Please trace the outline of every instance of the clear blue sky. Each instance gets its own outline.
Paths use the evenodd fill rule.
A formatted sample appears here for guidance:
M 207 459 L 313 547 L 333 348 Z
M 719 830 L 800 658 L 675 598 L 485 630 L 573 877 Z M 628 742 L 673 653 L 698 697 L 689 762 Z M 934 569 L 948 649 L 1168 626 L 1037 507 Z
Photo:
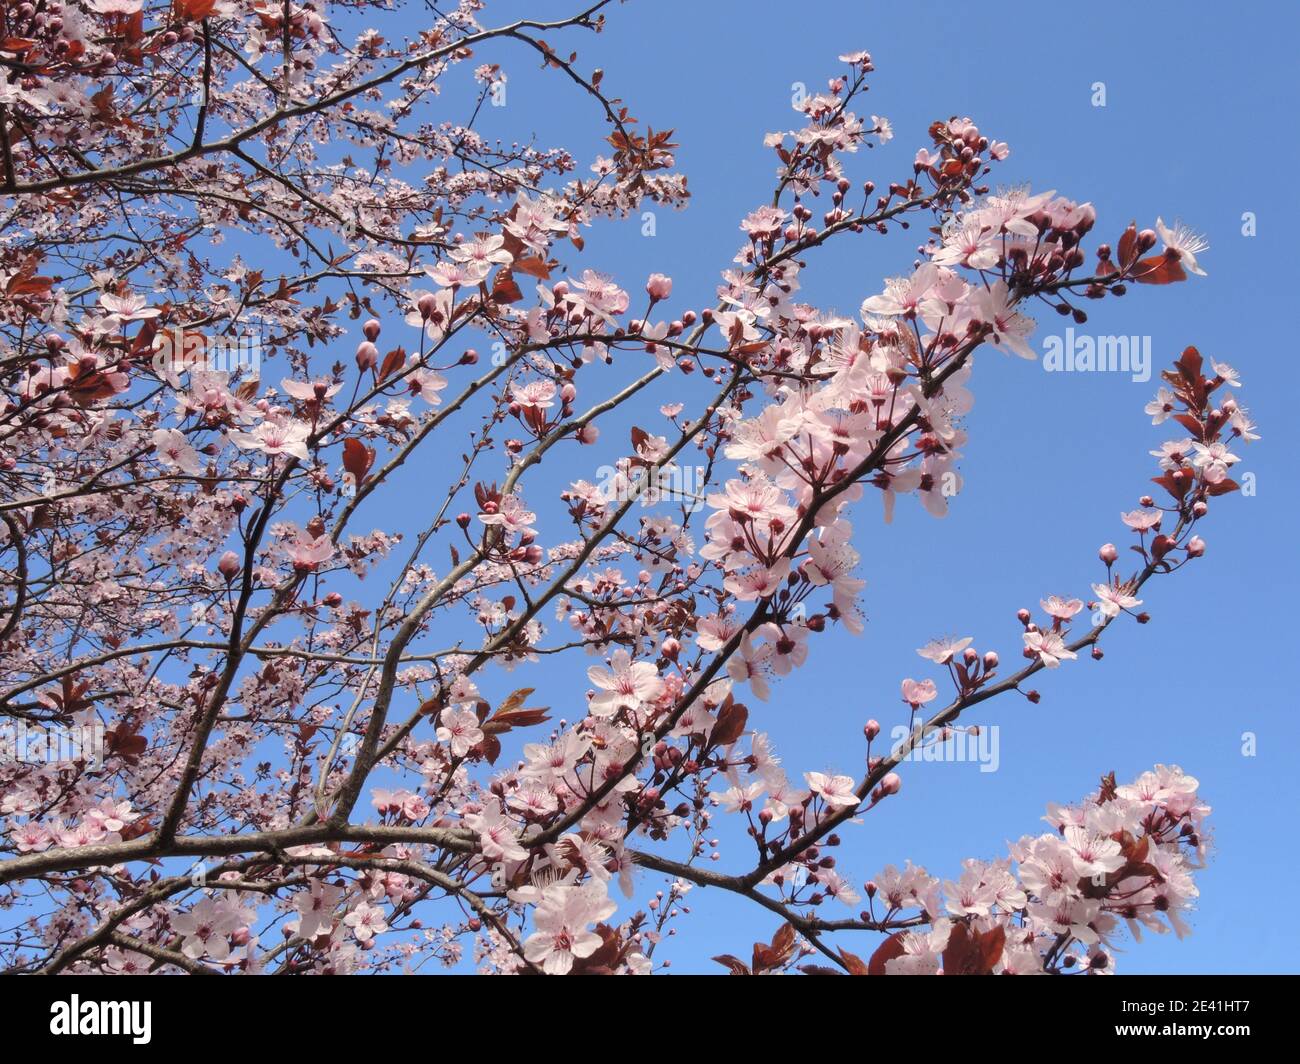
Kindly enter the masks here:
M 584 68 L 604 67 L 606 90 L 623 97 L 643 123 L 674 128 L 694 199 L 685 213 L 659 212 L 656 238 L 642 238 L 634 221 L 593 228 L 584 264 L 611 272 L 635 291 L 652 269 L 675 278 L 674 307 L 705 305 L 738 243 L 738 218 L 769 195 L 774 159 L 760 144 L 765 130 L 792 127 L 791 83 L 820 88 L 845 50 L 870 49 L 878 71 L 862 109 L 891 118 L 897 139 L 858 158 L 851 174 L 883 183 L 906 174 L 930 120 L 966 113 L 1014 150 L 998 177 L 1094 202 L 1100 234 L 1113 241 L 1131 217 L 1143 226 L 1180 216 L 1209 237 L 1205 279 L 1090 306 L 1092 333 L 1151 336 L 1157 368 L 1189 343 L 1244 373 L 1242 397 L 1264 432 L 1239 468 L 1255 474 L 1257 494 L 1218 503 L 1203 531 L 1210 550 L 1195 566 L 1146 587 L 1151 624 L 1112 627 L 1103 662 L 1080 661 L 1040 677 L 1041 705 L 1003 696 L 972 720 L 1000 726 L 1000 770 L 981 774 L 973 764 L 905 765 L 903 793 L 846 835 L 838 866 L 858 884 L 885 864 L 912 858 L 939 876 L 956 875 L 961 858 L 1002 856 L 1006 840 L 1041 831 L 1045 803 L 1078 799 L 1110 768 L 1125 779 L 1162 760 L 1197 775 L 1213 811 L 1214 850 L 1189 940 L 1152 936 L 1118 959 L 1123 972 L 1294 972 L 1294 943 L 1256 916 L 1297 872 L 1294 843 L 1279 837 L 1279 822 L 1294 805 L 1297 729 L 1287 650 L 1297 565 L 1288 536 L 1297 514 L 1285 379 L 1294 207 L 1276 192 L 1296 173 L 1290 48 L 1300 24 L 1289 6 L 1156 2 L 1109 6 L 1093 16 L 1065 5 L 1005 1 L 982 11 L 954 3 L 750 3 L 633 3 L 613 10 L 604 36 L 569 35 Z M 1167 436 L 1141 413 L 1155 386 L 1115 374 L 1056 374 L 988 350 L 977 359 L 964 492 L 943 522 L 906 503 L 887 528 L 872 497 L 857 510 L 868 632 L 817 639 L 813 664 L 782 684 L 750 721 L 773 734 L 789 770 L 861 771 L 860 725 L 874 715 L 887 727 L 899 720 L 900 678 L 927 675 L 913 650 L 934 635 L 957 631 L 1014 663 L 1020 642 L 1014 611 L 1050 593 L 1087 596 L 1101 542 L 1128 543 L 1117 516 L 1147 490 L 1152 448 Z M 602 130 L 597 114 L 529 59 L 495 48 L 480 58 L 504 61 L 511 78 L 506 108 L 485 111 L 479 129 L 511 140 L 526 131 L 589 154 Z M 913 259 L 914 236 L 903 234 L 826 248 L 803 278 L 808 301 L 850 312 Z M 711 970 L 710 956 L 771 935 L 774 919 L 729 897 L 696 889 L 691 916 L 665 951 L 677 970 Z M 533 668 L 529 678 L 558 710 L 586 688 L 573 663 Z M 485 24 L 517 14 L 561 16 L 572 3 L 492 3 Z M 751 853 L 725 836 L 721 869 L 749 868 Z M 1242 757 L 1241 734 L 1257 733 L 1258 756 Z M 1062 327 L 1055 316 L 1041 320 L 1035 344 Z M 1241 235 L 1244 211 L 1256 212 L 1257 236 Z M 1106 107 L 1092 107 L 1093 82 L 1106 83 Z M 565 477 L 595 476 L 566 466 Z

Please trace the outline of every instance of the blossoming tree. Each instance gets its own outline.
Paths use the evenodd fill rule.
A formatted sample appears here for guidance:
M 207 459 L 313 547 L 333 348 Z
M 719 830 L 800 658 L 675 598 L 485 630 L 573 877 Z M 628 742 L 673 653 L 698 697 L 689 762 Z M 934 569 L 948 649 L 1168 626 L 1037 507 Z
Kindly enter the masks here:
M 558 21 L 487 22 L 477 0 L 403 21 L 372 0 L 27 0 L 0 13 L 0 486 L 0 716 L 10 755 L 0 760 L 0 899 L 9 916 L 0 957 L 10 971 L 333 973 L 467 962 L 494 973 L 645 973 L 662 964 L 692 887 L 733 893 L 764 941 L 717 970 L 868 973 L 1111 972 L 1113 943 L 1144 928 L 1184 930 L 1208 810 L 1181 769 L 1161 766 L 1126 784 L 1109 775 L 1078 805 L 1049 807 L 1047 831 L 933 877 L 922 868 L 842 869 L 833 850 L 900 789 L 907 756 L 961 729 L 967 709 L 1002 694 L 1039 699 L 1029 680 L 1098 647 L 1103 631 L 1142 607 L 1149 583 L 1203 554 L 1199 524 L 1232 483 L 1233 445 L 1255 438 L 1231 368 L 1184 349 L 1146 413 L 1175 429 L 1145 495 L 1102 549 L 1092 590 L 1021 613 L 1014 666 L 963 638 L 936 640 L 899 671 L 906 738 L 889 747 L 876 720 L 862 721 L 859 777 L 784 766 L 763 727 L 769 688 L 816 669 L 823 632 L 863 629 L 854 524 L 917 502 L 939 517 L 956 496 L 976 349 L 1029 358 L 1032 307 L 1084 320 L 1089 304 L 1197 275 L 1204 242 L 1182 227 L 1113 227 L 1115 243 L 1092 242 L 1092 206 L 989 180 L 1010 149 L 961 116 L 933 122 L 908 171 L 879 186 L 851 173 L 862 148 L 892 137 L 888 121 L 856 113 L 873 65 L 867 52 L 843 55 L 825 90 L 799 101 L 793 128 L 766 136 L 779 173 L 767 202 L 737 206 L 738 250 L 714 292 L 683 298 L 666 275 L 616 281 L 585 264 L 583 230 L 649 205 L 680 206 L 688 196 L 669 132 L 642 125 L 575 48 L 604 26 L 606 0 Z M 519 60 L 543 64 L 608 135 L 600 157 L 487 141 L 473 122 Z M 799 274 L 828 242 L 873 240 L 915 225 L 927 234 L 919 261 L 899 237 L 900 275 L 870 291 L 853 319 L 817 307 Z M 529 664 L 569 659 L 574 682 L 555 711 L 530 705 Z M 458 122 L 439 92 L 471 69 L 474 89 Z M 103 737 L 69 757 L 31 756 L 69 732 Z M 707 838 L 725 816 L 744 828 L 716 863 Z M 555 480 L 613 448 L 611 476 Z M 703 481 L 682 492 L 672 478 L 688 457 L 703 463 Z M 626 440 L 599 431 L 621 416 L 639 422 Z

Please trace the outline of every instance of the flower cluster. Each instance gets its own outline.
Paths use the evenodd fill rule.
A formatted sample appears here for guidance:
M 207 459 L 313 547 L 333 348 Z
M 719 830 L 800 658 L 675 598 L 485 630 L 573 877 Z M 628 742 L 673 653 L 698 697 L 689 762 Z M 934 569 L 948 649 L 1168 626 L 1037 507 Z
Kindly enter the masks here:
M 820 635 L 865 629 L 860 515 L 913 504 L 940 518 L 960 500 L 978 348 L 1029 358 L 1034 305 L 1086 321 L 1085 303 L 1202 274 L 1203 241 L 1179 223 L 1086 248 L 1098 219 L 1090 203 L 988 183 L 1010 150 L 965 116 L 933 122 L 900 179 L 881 186 L 849 177 L 850 163 L 896 136 L 888 118 L 858 112 L 874 61 L 858 51 L 765 142 L 779 168 L 774 194 L 737 215 L 738 248 L 712 293 L 691 307 L 663 272 L 628 284 L 587 265 L 584 232 L 602 219 L 686 201 L 671 131 L 641 124 L 559 40 L 601 29 L 605 2 L 554 23 L 483 24 L 480 0 L 440 8 L 418 34 L 346 33 L 354 5 L 54 0 L 10 6 L 1 48 L 25 74 L 0 97 L 10 130 L 5 192 L 12 202 L 0 263 L 0 718 L 52 736 L 89 728 L 103 749 L 0 759 L 0 906 L 20 912 L 0 962 L 15 971 L 333 973 L 466 964 L 491 972 L 638 974 L 664 969 L 693 884 L 718 887 L 787 921 L 738 971 L 783 971 L 814 949 L 849 971 L 1110 971 L 1118 928 L 1175 928 L 1195 894 L 1187 871 L 1206 849 L 1195 780 L 1166 767 L 1048 817 L 1057 833 L 1019 842 L 1003 862 L 969 862 L 955 882 L 889 869 L 862 892 L 833 854 L 851 823 L 902 792 L 907 755 L 950 734 L 970 706 L 1057 668 L 1146 601 L 1145 583 L 1206 553 L 1197 525 L 1234 484 L 1235 447 L 1256 437 L 1230 367 L 1185 350 L 1147 412 L 1186 434 L 1155 450 L 1162 494 L 1123 516 L 1138 560 L 1107 543 L 1092 598 L 1051 595 L 1019 615 L 1024 665 L 1012 674 L 970 637 L 939 638 L 918 652 L 937 675 L 900 677 L 905 738 L 884 751 L 867 720 L 863 772 L 785 766 L 753 706 L 818 662 Z M 569 150 L 492 143 L 430 104 L 461 69 L 481 104 L 516 83 L 483 53 L 517 48 L 565 77 L 608 120 L 607 146 L 582 169 Z M 865 290 L 855 317 L 825 308 L 804 288 L 804 266 L 825 244 L 894 234 L 916 223 L 932 232 L 911 271 Z M 869 963 L 822 941 L 838 930 L 888 935 Z M 507 675 L 566 654 L 578 687 Z M 721 817 L 742 830 L 746 867 L 722 873 Z M 828 898 L 860 912 L 847 922 L 818 916 Z

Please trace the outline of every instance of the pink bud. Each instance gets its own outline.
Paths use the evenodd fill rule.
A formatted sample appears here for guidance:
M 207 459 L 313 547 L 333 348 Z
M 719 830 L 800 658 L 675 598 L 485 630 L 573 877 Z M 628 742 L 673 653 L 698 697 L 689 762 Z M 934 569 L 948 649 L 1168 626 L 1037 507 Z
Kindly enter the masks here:
M 986 672 L 992 672 L 998 667 L 1000 658 L 997 653 L 993 651 L 985 652 L 983 660 L 984 668 Z
M 356 361 L 359 370 L 373 369 L 379 362 L 379 352 L 373 342 L 364 341 L 358 345 L 356 352 Z
M 373 342 L 377 339 L 381 331 L 381 324 L 375 319 L 369 319 L 362 328 L 367 340 Z
M 878 721 L 874 719 L 870 719 L 864 727 L 864 734 L 868 741 L 873 740 L 879 734 L 881 727 Z
M 657 301 L 668 299 L 672 291 L 672 279 L 659 273 L 652 273 L 647 281 L 646 290 L 652 300 Z
M 1113 543 L 1106 543 L 1099 549 L 1099 556 L 1101 560 L 1109 566 L 1117 560 L 1118 556 L 1118 551 L 1116 547 Z
M 1186 548 L 1188 556 L 1193 558 L 1202 556 L 1205 552 L 1206 548 L 1206 543 L 1200 536 L 1193 536 L 1189 541 Z
M 879 787 L 882 794 L 886 796 L 897 794 L 901 789 L 901 778 L 895 773 L 888 773 L 881 781 Z
M 225 577 L 229 584 L 239 572 L 241 568 L 241 562 L 237 555 L 232 551 L 226 551 L 221 557 L 217 566 L 218 571 Z

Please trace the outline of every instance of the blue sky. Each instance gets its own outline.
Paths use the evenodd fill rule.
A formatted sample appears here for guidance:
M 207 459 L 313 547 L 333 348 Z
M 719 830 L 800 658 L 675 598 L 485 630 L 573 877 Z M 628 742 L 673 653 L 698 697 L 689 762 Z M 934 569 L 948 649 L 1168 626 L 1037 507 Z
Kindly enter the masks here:
M 1238 367 L 1247 383 L 1240 394 L 1265 436 L 1243 453 L 1257 491 L 1217 503 L 1202 531 L 1210 550 L 1194 566 L 1145 588 L 1151 624 L 1118 623 L 1106 637 L 1104 662 L 1081 661 L 1040 677 L 1041 705 L 1006 696 L 984 705 L 972 721 L 1000 727 L 1000 769 L 982 774 L 974 764 L 906 765 L 903 792 L 846 835 L 838 866 L 858 884 L 885 864 L 911 858 L 938 875 L 956 875 L 961 858 L 1002 856 L 1007 840 L 1041 830 L 1045 803 L 1079 799 L 1108 769 L 1128 778 L 1157 762 L 1177 763 L 1198 777 L 1213 812 L 1214 850 L 1189 940 L 1150 936 L 1118 959 L 1123 972 L 1278 972 L 1296 969 L 1292 943 L 1242 912 L 1271 904 L 1272 889 L 1297 871 L 1293 846 L 1277 837 L 1277 814 L 1295 805 L 1293 758 L 1299 737 L 1285 651 L 1297 562 L 1285 535 L 1298 515 L 1286 441 L 1284 365 L 1293 356 L 1269 314 L 1283 314 L 1290 294 L 1284 268 L 1297 229 L 1292 206 L 1272 192 L 1300 163 L 1286 134 L 1295 10 L 1271 6 L 1266 27 L 1227 24 L 1218 5 L 1158 2 L 1112 6 L 1096 19 L 1067 6 L 1009 2 L 978 12 L 965 5 L 831 2 L 811 6 L 760 2 L 634 3 L 612 11 L 605 34 L 562 38 L 646 124 L 673 129 L 694 198 L 685 213 L 658 212 L 656 237 L 642 237 L 636 220 L 593 227 L 583 265 L 609 271 L 635 292 L 651 270 L 674 277 L 673 309 L 707 304 L 738 243 L 738 219 L 769 196 L 774 158 L 760 145 L 764 131 L 795 125 L 789 102 L 794 81 L 819 90 L 845 50 L 870 49 L 878 69 L 861 109 L 890 118 L 896 140 L 857 158 L 850 174 L 884 183 L 907 174 L 930 120 L 965 113 L 1013 151 L 996 178 L 1093 201 L 1100 215 L 1095 237 L 1115 240 L 1131 217 L 1144 227 L 1179 216 L 1208 235 L 1207 277 L 1094 305 L 1082 333 L 1150 336 L 1157 370 L 1188 344 Z M 1156 386 L 1114 373 L 1058 373 L 987 350 L 977 358 L 962 493 L 944 522 L 904 503 L 893 526 L 881 523 L 877 498 L 864 500 L 855 519 L 869 625 L 861 638 L 839 633 L 816 640 L 811 665 L 781 684 L 750 721 L 773 734 L 788 769 L 860 772 L 863 721 L 899 722 L 898 681 L 928 675 L 913 650 L 933 636 L 957 631 L 1014 663 L 1020 642 L 1015 610 L 1051 593 L 1087 596 L 1101 542 L 1129 543 L 1118 515 L 1146 491 L 1153 461 L 1146 452 L 1167 437 L 1141 413 Z M 527 58 L 497 47 L 480 58 L 504 62 L 510 78 L 506 108 L 485 109 L 478 129 L 511 141 L 529 131 L 589 157 L 604 129 L 591 107 Z M 849 312 L 914 259 L 915 233 L 830 245 L 803 276 L 808 301 Z M 680 933 L 662 953 L 678 971 L 711 970 L 710 955 L 738 951 L 775 930 L 773 918 L 728 896 L 696 889 Z M 573 662 L 530 668 L 528 679 L 558 710 L 586 687 Z M 545 19 L 571 12 L 569 3 L 491 4 L 485 25 L 522 13 Z M 722 833 L 724 870 L 750 868 L 751 853 Z M 1061 332 L 1061 319 L 1041 317 L 1035 343 Z M 661 392 L 632 419 L 653 423 Z M 1241 755 L 1243 731 L 1257 735 L 1257 756 Z M 1242 235 L 1245 211 L 1255 212 L 1257 236 Z M 1093 107 L 1095 82 L 1105 82 L 1106 107 Z

